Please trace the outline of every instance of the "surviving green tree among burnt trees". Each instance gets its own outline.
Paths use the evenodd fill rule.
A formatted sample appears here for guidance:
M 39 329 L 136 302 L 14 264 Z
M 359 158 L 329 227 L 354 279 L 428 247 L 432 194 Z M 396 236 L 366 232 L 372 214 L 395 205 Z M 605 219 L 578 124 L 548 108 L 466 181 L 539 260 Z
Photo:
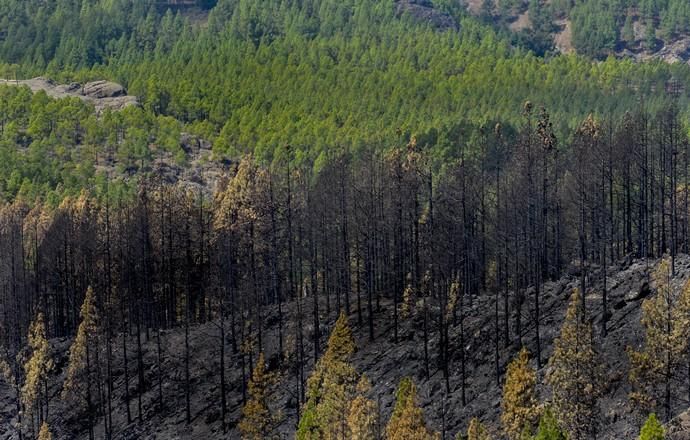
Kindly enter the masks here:
M 579 290 L 575 289 L 572 294 L 560 335 L 554 342 L 554 351 L 549 361 L 546 381 L 551 386 L 554 415 L 571 440 L 585 440 L 591 438 L 597 429 L 597 401 L 602 391 L 602 382 L 600 360 L 595 350 L 592 324 L 584 313 L 580 302 L 584 300 Z
M 99 324 L 93 288 L 89 287 L 86 293 L 80 312 L 81 322 L 77 331 L 76 337 L 70 348 L 67 372 L 62 392 L 62 399 L 72 401 L 78 410 L 86 410 L 89 423 L 90 439 L 94 436 L 93 432 L 95 412 L 95 401 L 96 361 L 99 348 Z
M 441 436 L 429 429 L 424 418 L 423 410 L 419 406 L 417 395 L 417 388 L 411 378 L 407 377 L 402 379 L 396 391 L 396 400 L 392 415 L 386 427 L 386 440 L 437 440 Z
M 269 407 L 270 388 L 274 385 L 276 378 L 274 374 L 267 372 L 263 353 L 261 353 L 257 361 L 253 372 L 248 384 L 249 398 L 242 410 L 242 418 L 239 423 L 238 427 L 243 439 L 250 440 L 259 440 L 268 438 L 272 435 L 278 420 L 276 414 L 272 413 Z
M 665 430 L 663 426 L 659 421 L 656 416 L 656 414 L 652 413 L 648 417 L 645 422 L 640 431 L 640 436 L 639 434 L 638 440 L 664 440 L 665 436 Z
M 663 408 L 665 420 L 670 421 L 674 391 L 678 388 L 675 384 L 680 380 L 687 380 L 687 377 L 678 377 L 678 371 L 684 371 L 687 365 L 688 333 L 690 306 L 690 282 L 686 283 L 680 290 L 671 283 L 672 273 L 670 258 L 664 258 L 656 267 L 653 276 L 656 286 L 656 293 L 644 301 L 642 307 L 642 324 L 645 334 L 644 346 L 637 350 L 628 346 L 631 368 L 629 376 L 633 388 L 630 398 L 639 405 L 642 410 L 649 411 Z
M 303 408 L 296 435 L 298 440 L 321 439 L 343 439 L 348 438 L 347 414 L 356 389 L 358 374 L 350 363 L 350 359 L 356 348 L 352 333 L 345 314 L 341 313 L 333 329 L 328 342 L 326 351 L 318 361 L 314 370 L 307 383 L 306 402 Z
M 53 362 L 51 358 L 50 345 L 47 339 L 44 317 L 43 313 L 38 313 L 37 317 L 32 323 L 29 330 L 28 339 L 28 344 L 31 351 L 29 357 L 23 366 L 24 370 L 24 383 L 21 389 L 21 399 L 25 410 L 25 414 L 33 414 L 39 427 L 47 420 L 49 409 L 48 376 L 53 367 Z

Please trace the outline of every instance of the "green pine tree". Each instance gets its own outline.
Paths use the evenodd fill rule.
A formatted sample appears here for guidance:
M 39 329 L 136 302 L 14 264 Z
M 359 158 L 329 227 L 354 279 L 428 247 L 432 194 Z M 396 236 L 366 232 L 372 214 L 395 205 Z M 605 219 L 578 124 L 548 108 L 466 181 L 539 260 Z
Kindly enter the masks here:
M 248 384 L 249 394 L 249 399 L 242 410 L 242 418 L 238 425 L 242 438 L 249 440 L 259 440 L 270 437 L 274 429 L 277 419 L 271 412 L 268 405 L 268 395 L 269 389 L 275 381 L 274 375 L 266 371 L 265 361 L 263 353 L 261 353 L 255 366 Z
M 688 344 L 688 329 L 690 325 L 690 282 L 686 283 L 682 289 L 675 289 L 671 281 L 671 262 L 668 257 L 659 262 L 654 272 L 653 277 L 656 287 L 656 294 L 644 300 L 642 307 L 642 322 L 645 338 L 644 344 L 641 350 L 627 349 L 631 364 L 629 378 L 633 388 L 630 397 L 645 412 L 654 411 L 663 408 L 666 419 L 670 419 L 676 387 L 674 383 L 674 372 L 684 367 Z
M 554 413 L 560 424 L 572 439 L 587 439 L 595 431 L 597 414 L 596 403 L 602 392 L 600 366 L 600 361 L 593 345 L 593 331 L 591 323 L 583 313 L 582 296 L 577 288 L 573 292 L 560 335 L 554 342 L 554 351 L 549 361 L 549 370 L 546 379 L 552 390 Z
M 353 336 L 345 314 L 341 313 L 333 329 L 328 342 L 326 351 L 317 364 L 307 383 L 306 399 L 296 434 L 297 440 L 318 439 L 347 439 L 347 415 L 351 402 L 354 397 L 358 376 L 355 370 L 350 363 L 350 359 L 356 348 Z
M 532 440 L 566 440 L 566 437 L 560 428 L 551 408 L 547 408 L 541 416 L 536 436 L 534 436 Z
M 639 440 L 664 440 L 665 436 L 665 431 L 663 427 L 659 421 L 654 413 L 651 413 L 648 417 L 640 432 Z
M 70 348 L 66 376 L 62 392 L 62 399 L 67 400 L 71 399 L 79 406 L 86 405 L 90 416 L 93 409 L 93 370 L 96 351 L 99 349 L 99 334 L 98 315 L 95 302 L 95 297 L 93 289 L 88 287 L 80 312 L 81 322 L 78 328 L 76 337 Z
M 39 398 L 43 392 L 46 403 L 48 398 L 43 391 L 47 389 L 47 383 L 48 375 L 53 367 L 53 362 L 50 356 L 50 346 L 47 340 L 43 313 L 39 313 L 36 319 L 30 326 L 28 338 L 29 346 L 31 350 L 31 354 L 27 362 L 23 365 L 25 378 L 24 384 L 21 389 L 21 398 L 26 412 L 31 413 L 35 404 L 38 403 Z

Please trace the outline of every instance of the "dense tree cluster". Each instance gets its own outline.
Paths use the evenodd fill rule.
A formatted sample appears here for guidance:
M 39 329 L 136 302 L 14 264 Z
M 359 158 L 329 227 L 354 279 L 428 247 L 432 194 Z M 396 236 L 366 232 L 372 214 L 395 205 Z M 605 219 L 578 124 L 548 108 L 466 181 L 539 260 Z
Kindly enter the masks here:
M 394 2 L 320 0 L 305 2 L 280 1 L 222 0 L 211 10 L 203 27 L 178 9 L 175 13 L 160 7 L 159 2 L 123 0 L 92 2 L 70 1 L 44 2 L 7 0 L 1 4 L 9 11 L 7 30 L 0 32 L 0 77 L 11 78 L 44 75 L 66 82 L 108 78 L 122 82 L 131 94 L 142 97 L 148 123 L 163 115 L 175 118 L 187 131 L 199 134 L 212 141 L 217 152 L 232 157 L 251 152 L 261 161 L 272 161 L 281 145 L 289 139 L 292 145 L 315 156 L 335 145 L 385 147 L 400 139 L 399 134 L 428 133 L 438 138 L 439 149 L 447 151 L 457 142 L 452 129 L 461 121 L 477 125 L 497 120 L 514 126 L 520 123 L 519 107 L 527 98 L 542 103 L 552 111 L 559 133 L 566 134 L 592 109 L 619 114 L 635 105 L 634 89 L 641 95 L 662 88 L 671 77 L 690 84 L 690 68 L 656 63 L 642 65 L 611 59 L 598 65 L 585 58 L 570 55 L 543 59 L 511 46 L 511 38 L 469 18 L 460 18 L 460 30 L 439 31 L 424 23 L 397 16 Z M 541 31 L 527 33 L 545 40 L 553 26 L 544 5 L 536 1 L 530 3 L 531 17 Z M 132 154 L 141 154 L 141 132 L 149 127 L 123 125 L 135 138 L 130 146 Z M 586 30 L 582 34 L 590 41 L 603 32 Z M 76 135 L 67 145 L 85 141 L 83 133 L 71 132 Z M 656 97 L 647 102 L 654 111 L 662 106 Z M 538 54 L 546 52 L 542 42 L 531 49 Z M 31 137 L 48 136 L 49 126 Z M 607 15 L 596 12 L 590 14 L 603 21 Z M 681 107 L 684 111 L 688 99 L 681 97 Z
M 79 1 L 63 0 L 45 2 L 38 0 L 19 1 L 3 0 L 0 4 L 0 59 L 8 63 L 15 64 L 58 67 L 66 65 L 76 67 L 105 63 L 116 52 L 130 50 L 153 51 L 157 46 L 156 33 L 173 37 L 182 27 L 181 19 L 169 12 L 165 20 L 161 19 L 162 12 L 169 8 L 175 9 L 178 4 L 208 8 L 216 4 L 216 0 L 117 0 Z M 160 23 L 165 28 L 156 29 Z
M 603 59 L 624 47 L 633 50 L 644 49 L 653 52 L 659 48 L 658 40 L 662 39 L 668 42 L 685 36 L 690 29 L 690 8 L 684 0 L 586 0 L 582 1 L 556 0 L 546 2 L 539 0 L 486 0 L 479 16 L 487 21 L 506 28 L 520 14 L 528 14 L 530 25 L 528 29 L 519 31 L 517 35 L 526 46 L 541 54 L 553 49 L 553 35 L 560 30 L 554 23 L 566 19 L 570 21 L 573 45 L 579 53 L 592 57 Z
M 432 150 L 436 161 L 458 159 L 460 151 L 500 120 L 506 139 L 524 123 L 519 106 L 528 98 L 547 106 L 553 115 L 555 133 L 565 139 L 592 108 L 615 119 L 642 99 L 652 113 L 664 108 L 667 100 L 659 93 L 674 79 L 680 92 L 690 81 L 690 68 L 656 63 L 640 65 L 612 59 L 594 65 L 587 58 L 565 56 L 543 59 L 511 46 L 511 39 L 469 18 L 461 18 L 460 31 L 437 31 L 428 25 L 397 16 L 392 2 L 342 1 L 286 2 L 220 1 L 210 10 L 206 27 L 189 19 L 182 8 L 167 9 L 165 2 L 123 0 L 91 2 L 69 1 L 45 2 L 6 0 L 0 4 L 5 27 L 0 26 L 0 77 L 11 78 L 45 74 L 65 82 L 107 77 L 123 82 L 132 94 L 140 96 L 144 106 L 99 116 L 77 99 L 52 100 L 42 93 L 32 94 L 26 89 L 0 86 L 0 199 L 49 197 L 56 206 L 65 195 L 77 196 L 81 189 L 104 185 L 103 166 L 116 165 L 119 174 L 141 174 L 158 150 L 168 153 L 180 165 L 187 159 L 178 139 L 181 131 L 192 133 L 213 142 L 215 156 L 235 159 L 250 152 L 262 166 L 280 159 L 282 146 L 289 140 L 297 156 L 306 156 L 313 161 L 324 163 L 336 145 L 348 148 L 355 155 L 371 147 L 382 151 L 415 135 Z M 534 0 L 529 6 L 533 22 L 546 34 L 551 32 L 551 22 L 543 4 Z M 437 6 L 459 17 L 458 9 L 439 1 Z M 678 113 L 686 114 L 687 99 L 680 93 Z M 501 8 L 520 9 L 517 3 L 501 2 Z
M 119 112 L 106 111 L 99 115 L 89 105 L 77 98 L 52 99 L 43 92 L 32 94 L 28 87 L 0 86 L 0 199 L 11 200 L 18 198 L 28 201 L 40 198 L 56 206 L 68 195 L 78 196 L 82 189 L 105 185 L 108 175 L 144 174 L 153 157 L 162 153 L 169 155 L 171 160 L 184 165 L 187 158 L 180 144 L 181 124 L 171 117 L 157 116 L 134 106 Z

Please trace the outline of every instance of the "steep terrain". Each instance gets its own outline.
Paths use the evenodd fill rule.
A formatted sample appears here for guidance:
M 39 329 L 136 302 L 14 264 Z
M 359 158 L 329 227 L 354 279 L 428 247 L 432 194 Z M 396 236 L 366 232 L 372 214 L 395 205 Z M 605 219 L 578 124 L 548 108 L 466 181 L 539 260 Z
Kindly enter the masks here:
M 233 162 L 229 160 L 221 160 L 213 157 L 210 142 L 195 135 L 187 133 L 181 133 L 179 137 L 179 146 L 184 153 L 185 160 L 181 162 L 171 153 L 160 148 L 154 144 L 150 144 L 151 154 L 151 159 L 141 167 L 124 167 L 117 157 L 110 155 L 104 155 L 95 167 L 96 171 L 113 179 L 133 180 L 142 177 L 146 177 L 157 183 L 173 185 L 178 183 L 196 192 L 202 191 L 206 196 L 211 196 L 216 188 L 219 179 L 226 174 Z
M 482 19 L 466 18 L 455 0 L 272 0 L 171 1 L 0 0 L 0 77 L 50 76 L 21 81 L 0 80 L 0 346 L 0 351 L 19 352 L 36 310 L 45 310 L 50 335 L 75 334 L 79 305 L 87 288 L 115 292 L 102 317 L 129 331 L 113 337 L 113 439 L 237 439 L 246 378 L 259 351 L 241 356 L 239 336 L 221 340 L 219 323 L 204 320 L 224 305 L 217 292 L 241 292 L 240 316 L 226 316 L 239 334 L 246 323 L 253 338 L 258 319 L 269 369 L 279 377 L 269 401 L 281 420 L 276 433 L 292 438 L 300 409 L 295 356 L 298 322 L 304 321 L 304 367 L 308 376 L 315 363 L 313 339 L 324 345 L 338 312 L 325 301 L 313 309 L 313 296 L 284 301 L 285 354 L 278 351 L 279 310 L 262 302 L 284 300 L 296 272 L 311 270 L 310 288 L 329 294 L 356 277 L 350 320 L 359 346 L 353 365 L 370 378 L 384 424 L 391 414 L 395 387 L 403 376 L 415 378 L 428 423 L 448 438 L 466 430 L 470 418 L 478 417 L 498 435 L 503 372 L 523 344 L 536 354 L 535 290 L 527 290 L 519 315 L 514 294 L 508 293 L 511 313 L 503 315 L 503 297 L 475 291 L 501 251 L 516 269 L 505 282 L 524 287 L 543 273 L 531 249 L 558 248 L 549 268 L 571 260 L 581 229 L 596 247 L 639 234 L 642 253 L 648 233 L 653 255 L 664 253 L 667 232 L 678 245 L 677 227 L 688 222 L 675 204 L 689 182 L 677 157 L 678 145 L 686 145 L 687 95 L 668 108 L 662 92 L 677 83 L 690 84 L 690 68 L 659 63 L 597 62 L 610 54 L 644 60 L 651 58 L 683 62 L 690 59 L 689 42 L 678 32 L 666 42 L 633 11 L 625 44 L 622 29 L 598 38 L 590 53 L 582 50 L 582 28 L 574 13 L 548 15 L 543 8 L 558 1 L 512 1 L 514 9 L 486 11 L 487 1 L 470 0 L 471 10 Z M 656 261 L 627 260 L 606 270 L 591 267 L 586 298 L 608 384 L 599 407 L 599 439 L 635 439 L 643 418 L 629 402 L 627 347 L 642 344 L 641 303 L 655 291 L 649 274 Z M 443 267 L 439 284 L 454 280 L 462 258 L 462 284 L 476 295 L 463 298 L 460 313 L 450 323 L 450 377 L 439 368 L 438 302 L 434 297 L 426 318 L 419 303 L 402 321 L 395 341 L 392 293 L 385 284 L 393 272 Z M 60 400 L 71 339 L 51 340 L 55 368 L 49 379 L 50 425 L 56 439 L 89 438 L 86 412 Z M 541 363 L 533 359 L 542 383 L 571 292 L 579 283 L 580 269 L 573 263 L 562 278 L 540 288 Z M 15 392 L 0 379 L 0 440 L 18 440 Z M 587 218 L 576 228 L 581 202 L 574 192 L 592 194 L 592 212 L 605 212 L 609 193 L 612 225 L 627 225 L 601 236 L 604 219 Z M 688 398 L 676 400 L 669 432 L 680 440 L 689 430 Z M 229 414 L 221 421 L 221 346 L 227 351 L 224 360 Z M 237 162 L 241 171 L 211 204 L 214 187 Z M 140 177 L 193 189 L 149 192 Z M 678 259 L 675 289 L 690 278 L 690 256 Z M 544 146 L 543 167 L 531 162 L 532 138 Z M 98 408 L 95 438 L 104 438 L 106 409 Z M 604 285 L 608 290 L 608 335 L 602 336 Z M 371 313 L 358 293 L 362 286 L 377 299 Z M 687 374 L 684 367 L 673 395 L 686 396 Z M 554 55 L 553 41 L 560 52 L 578 51 L 592 58 Z M 656 96 L 641 110 L 639 95 L 648 90 Z M 135 330 L 135 325 L 160 325 L 164 313 L 169 327 Z M 609 182 L 598 174 L 609 156 Z M 185 414 L 186 386 L 191 385 L 190 414 Z M 541 384 L 539 397 L 547 403 L 551 390 Z M 522 237 L 543 225 L 544 237 Z M 199 323 L 184 331 L 191 312 Z M 374 338 L 364 322 L 373 314 Z M 652 159 L 637 154 L 630 146 L 644 148 Z M 609 142 L 600 142 L 599 134 L 610 128 Z M 507 203 L 484 204 L 495 195 Z M 94 191 L 93 211 L 85 193 Z M 422 332 L 431 327 L 427 348 Z M 428 174 L 428 189 L 419 178 Z
M 649 3 L 632 1 L 624 4 L 607 0 L 599 1 L 566 2 L 517 0 L 513 1 L 477 0 L 462 0 L 467 12 L 497 27 L 511 32 L 533 49 L 545 44 L 552 50 L 561 53 L 577 52 L 594 58 L 603 59 L 611 55 L 616 57 L 641 61 L 658 59 L 670 64 L 677 63 L 690 64 L 690 36 L 686 6 L 678 7 L 676 2 L 660 3 L 649 9 Z M 529 16 L 538 14 L 541 19 L 536 23 Z
M 460 327 L 456 323 L 451 330 L 452 362 L 449 393 L 445 393 L 443 377 L 435 362 L 436 336 L 430 339 L 431 375 L 425 379 L 420 315 L 403 323 L 398 344 L 392 344 L 391 302 L 383 297 L 377 315 L 376 339 L 369 342 L 365 327 L 358 328 L 356 308 L 350 319 L 357 335 L 358 351 L 353 359 L 358 371 L 366 374 L 374 385 L 372 393 L 379 401 L 384 422 L 392 410 L 394 390 L 401 377 L 412 376 L 418 384 L 426 417 L 434 428 L 452 434 L 465 429 L 471 417 L 479 417 L 498 433 L 501 392 L 494 375 L 494 345 L 493 296 L 481 296 L 468 301 L 465 320 L 466 390 L 467 404 L 463 408 L 461 401 Z M 142 396 L 142 423 L 127 421 L 123 391 L 124 371 L 121 352 L 121 337 L 115 345 L 115 393 L 114 422 L 116 439 L 199 439 L 238 438 L 236 426 L 242 406 L 241 365 L 239 355 L 227 355 L 227 379 L 229 386 L 229 431 L 223 435 L 220 421 L 219 372 L 218 354 L 219 344 L 217 322 L 193 327 L 190 334 L 192 383 L 191 425 L 185 423 L 183 374 L 184 334 L 183 330 L 165 331 L 162 336 L 163 393 L 167 416 L 162 418 L 157 407 L 156 333 L 143 335 L 146 389 Z M 655 284 L 648 279 L 654 261 L 630 260 L 608 270 L 611 275 L 608 279 L 610 312 L 608 337 L 604 338 L 597 332 L 597 345 L 608 376 L 605 396 L 600 403 L 600 439 L 635 439 L 642 420 L 628 400 L 629 387 L 627 376 L 629 366 L 625 349 L 629 346 L 637 347 L 643 341 L 640 320 L 641 302 L 654 292 Z M 543 366 L 551 353 L 553 340 L 558 334 L 571 291 L 579 283 L 578 270 L 574 266 L 566 277 L 544 285 L 542 330 Z M 280 374 L 281 381 L 272 394 L 273 407 L 282 409 L 283 421 L 278 430 L 286 435 L 292 435 L 296 421 L 296 401 L 294 395 L 294 375 L 289 371 L 279 369 L 277 359 L 277 316 L 274 309 L 266 318 L 269 328 L 265 336 L 269 367 Z M 58 396 L 66 364 L 67 340 L 53 340 L 52 345 L 56 363 L 56 374 L 51 383 L 52 413 L 66 415 L 54 422 L 54 430 L 58 439 L 86 438 L 85 423 L 61 403 Z M 12 427 L 16 420 L 11 391 L 4 383 L 0 388 L 0 426 L 9 427 L 0 434 L 2 440 L 18 439 Z M 590 280 L 593 287 L 587 294 L 587 304 L 597 330 L 601 328 L 601 297 L 602 281 L 597 270 Z M 128 342 L 130 353 L 128 365 L 131 415 L 134 420 L 138 414 L 136 379 L 135 338 L 130 336 Z M 690 278 L 690 257 L 682 256 L 677 259 L 677 273 L 672 282 L 677 289 Z M 687 439 L 688 416 L 684 414 L 671 424 L 672 439 Z M 507 347 L 500 340 L 500 365 L 502 371 L 519 347 L 515 341 Z M 534 353 L 534 333 L 532 327 L 525 327 L 522 342 Z M 333 310 L 328 316 L 324 315 L 322 332 L 327 332 L 335 317 Z M 531 308 L 529 295 L 523 313 L 523 322 L 530 323 Z M 541 399 L 548 400 L 549 390 L 541 386 Z M 294 328 L 288 324 L 285 335 L 294 334 Z M 686 409 L 679 403 L 674 409 L 677 414 Z M 313 330 L 307 326 L 305 338 L 309 340 Z M 542 379 L 547 367 L 541 367 L 538 374 Z M 102 418 L 96 437 L 102 436 Z M 288 313 L 294 313 L 293 303 Z
M 145 176 L 167 184 L 181 183 L 197 191 L 201 190 L 210 195 L 213 191 L 220 176 L 226 171 L 230 161 L 217 159 L 212 156 L 212 143 L 200 136 L 184 132 L 170 134 L 174 149 L 163 148 L 160 139 L 146 132 L 147 160 L 130 163 L 124 160 L 124 156 L 107 149 L 97 151 L 93 165 L 94 171 L 113 179 L 130 180 Z M 45 92 L 48 96 L 57 100 L 66 100 L 66 98 L 76 98 L 86 103 L 86 107 L 101 123 L 104 118 L 103 111 L 121 112 L 125 110 L 142 111 L 139 97 L 130 95 L 122 85 L 111 81 L 99 80 L 81 84 L 76 83 L 62 84 L 47 78 L 38 77 L 27 80 L 0 80 L 0 87 L 26 87 L 34 93 Z M 93 145 L 79 143 L 75 145 L 63 144 L 76 154 L 86 151 L 93 151 Z M 17 153 L 25 153 L 29 148 L 17 147 Z M 68 101 L 53 101 L 62 104 Z M 21 130 L 24 134 L 29 130 Z

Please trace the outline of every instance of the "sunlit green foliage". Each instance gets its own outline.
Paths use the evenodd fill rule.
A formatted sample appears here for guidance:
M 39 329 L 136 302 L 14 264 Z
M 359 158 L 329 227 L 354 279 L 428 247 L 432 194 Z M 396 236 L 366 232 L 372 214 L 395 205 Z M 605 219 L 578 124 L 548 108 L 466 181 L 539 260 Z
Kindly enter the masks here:
M 599 63 L 577 55 L 539 57 L 523 48 L 550 52 L 536 43 L 512 45 L 510 36 L 465 15 L 455 2 L 436 1 L 434 6 L 458 20 L 458 29 L 443 30 L 398 13 L 394 1 L 336 0 L 283 1 L 225 0 L 198 3 L 210 9 L 206 19 L 192 19 L 182 9 L 168 10 L 165 2 L 123 0 L 77 1 L 1 0 L 0 13 L 0 77 L 10 78 L 43 75 L 65 82 L 107 78 L 121 82 L 142 101 L 142 107 L 98 116 L 84 103 L 75 99 L 54 101 L 42 93 L 32 95 L 28 90 L 0 86 L 0 198 L 10 199 L 20 196 L 30 199 L 47 194 L 62 195 L 97 186 L 106 160 L 115 159 L 119 175 L 141 175 L 156 148 L 170 152 L 177 164 L 187 163 L 178 141 L 181 130 L 196 134 L 213 142 L 215 155 L 235 158 L 250 152 L 261 162 L 274 161 L 280 148 L 289 142 L 298 157 L 315 157 L 334 148 L 346 147 L 355 153 L 366 147 L 389 148 L 416 135 L 422 148 L 433 148 L 437 157 L 451 156 L 474 139 L 482 126 L 493 126 L 497 120 L 506 128 L 523 124 L 520 110 L 526 99 L 548 108 L 562 135 L 592 111 L 615 116 L 635 106 L 641 93 L 662 90 L 671 77 L 690 85 L 690 67 L 654 62 L 639 65 L 611 58 Z M 528 7 L 541 36 L 553 31 L 553 13 L 562 5 L 536 1 L 505 6 L 514 13 Z M 667 98 L 658 92 L 644 101 L 651 112 L 659 108 Z M 681 108 L 687 109 L 687 98 L 682 97 Z M 606 54 L 596 47 L 591 53 Z

